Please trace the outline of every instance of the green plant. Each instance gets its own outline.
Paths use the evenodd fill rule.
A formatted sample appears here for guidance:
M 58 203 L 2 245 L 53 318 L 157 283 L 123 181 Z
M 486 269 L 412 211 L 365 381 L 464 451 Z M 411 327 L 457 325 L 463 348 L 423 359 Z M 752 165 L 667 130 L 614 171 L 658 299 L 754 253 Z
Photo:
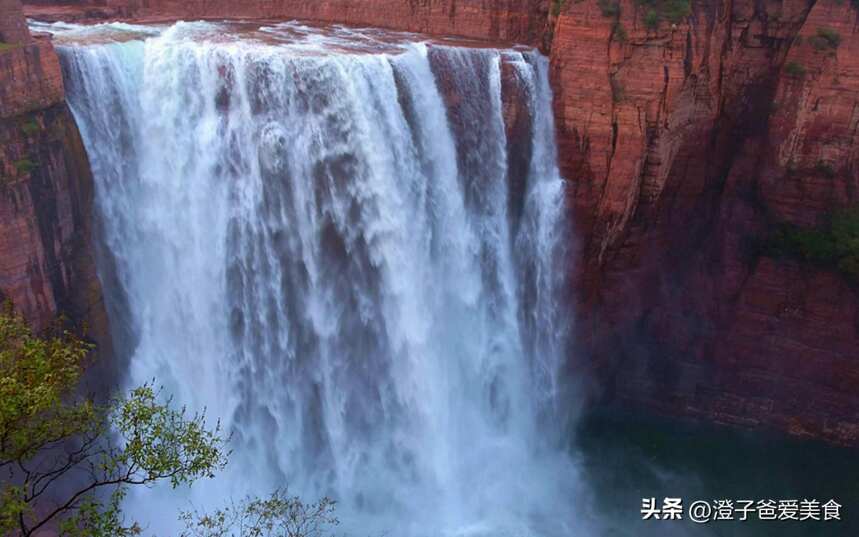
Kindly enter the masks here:
M 552 0 L 551 14 L 555 17 L 559 16 L 562 10 L 566 3 L 566 0 Z
M 0 53 L 2 53 L 19 47 L 19 45 L 1 42 L 0 43 Z
M 621 43 L 625 43 L 628 39 L 628 35 L 626 30 L 624 26 L 619 22 L 617 22 L 614 27 L 614 37 L 617 41 Z
M 597 3 L 600 9 L 602 16 L 607 17 L 616 17 L 620 15 L 620 4 L 615 0 L 597 0 Z
M 336 503 L 327 497 L 313 503 L 304 503 L 299 497 L 291 497 L 282 491 L 277 491 L 265 499 L 250 498 L 238 504 L 234 504 L 209 514 L 187 511 L 180 514 L 180 520 L 186 525 L 179 537 L 321 537 L 340 522 L 334 515 Z
M 644 24 L 648 30 L 654 30 L 658 29 L 660 22 L 660 17 L 658 13 L 655 9 L 649 9 L 646 13 L 644 19 Z
M 184 410 L 172 410 L 169 399 L 161 404 L 159 392 L 148 385 L 133 390 L 127 398 L 116 398 L 103 405 L 79 394 L 78 385 L 92 347 L 66 331 L 43 337 L 34 335 L 22 320 L 10 311 L 0 314 L 0 469 L 4 469 L 4 479 L 0 483 L 0 534 L 31 537 L 50 524 L 58 524 L 61 535 L 76 537 L 115 536 L 124 537 L 139 533 L 138 526 L 124 524 L 120 506 L 129 486 L 150 486 L 162 480 L 175 487 L 211 475 L 225 465 L 227 455 L 219 427 L 206 429 L 204 415 L 186 416 Z M 42 502 L 50 495 L 51 503 Z
M 837 211 L 830 216 L 824 225 L 814 228 L 801 227 L 791 224 L 781 224 L 765 243 L 765 252 L 769 255 L 781 258 L 792 258 L 822 267 L 836 269 L 852 279 L 859 279 L 859 206 Z
M 31 119 L 25 122 L 21 125 L 21 131 L 26 135 L 31 135 L 39 130 L 39 126 L 36 121 Z
M 818 161 L 815 167 L 815 171 L 821 175 L 831 179 L 836 177 L 837 174 L 836 171 L 832 165 L 824 161 Z
M 37 164 L 31 160 L 24 158 L 26 159 L 21 159 L 14 162 L 14 166 L 19 174 L 27 174 L 31 172 L 37 168 Z
M 820 51 L 837 49 L 840 45 L 841 41 L 841 36 L 836 30 L 826 27 L 820 27 L 812 38 L 810 38 L 810 42 L 815 49 Z
M 806 68 L 801 64 L 795 61 L 791 61 L 785 65 L 785 72 L 788 76 L 796 78 L 802 78 L 806 73 Z
M 691 7 L 690 0 L 662 0 L 660 3 L 660 10 L 662 15 L 672 23 L 679 23 L 691 14 Z
M 610 82 L 613 102 L 616 103 L 622 102 L 626 97 L 625 89 L 623 85 L 619 80 L 614 77 L 611 77 Z

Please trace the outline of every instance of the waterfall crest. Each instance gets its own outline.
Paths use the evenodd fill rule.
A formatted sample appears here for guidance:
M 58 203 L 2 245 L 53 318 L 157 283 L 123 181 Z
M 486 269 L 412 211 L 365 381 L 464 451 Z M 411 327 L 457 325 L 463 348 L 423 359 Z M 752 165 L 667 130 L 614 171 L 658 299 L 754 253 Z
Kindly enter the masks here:
M 262 494 L 286 483 L 295 494 L 335 497 L 347 534 L 569 536 L 583 528 L 574 515 L 580 494 L 576 468 L 558 433 L 565 419 L 560 373 L 567 351 L 570 314 L 563 309 L 568 252 L 563 183 L 557 169 L 546 59 L 533 51 L 468 48 L 338 28 L 328 33 L 291 23 L 241 33 L 216 23 L 179 23 L 159 29 L 101 25 L 126 39 L 94 39 L 99 30 L 71 28 L 80 34 L 58 42 L 71 106 L 83 134 L 94 171 L 101 241 L 111 263 L 101 262 L 120 348 L 129 349 L 128 386 L 155 379 L 191 410 L 204 408 L 234 434 L 234 454 L 226 474 L 189 492 L 157 488 L 128 498 L 131 514 L 171 513 L 183 500 L 214 507 L 246 493 Z M 153 529 L 170 534 L 170 523 L 153 522 Z

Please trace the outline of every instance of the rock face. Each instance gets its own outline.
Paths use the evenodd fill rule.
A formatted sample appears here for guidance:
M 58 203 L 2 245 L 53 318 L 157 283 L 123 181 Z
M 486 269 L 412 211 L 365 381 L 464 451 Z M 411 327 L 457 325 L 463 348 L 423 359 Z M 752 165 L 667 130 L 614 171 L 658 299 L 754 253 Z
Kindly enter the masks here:
M 106 0 L 53 2 L 38 0 L 30 12 L 61 17 L 222 17 L 297 18 L 519 42 L 542 46 L 551 56 L 561 165 L 571 184 L 570 204 L 577 224 L 581 252 L 575 264 L 581 348 L 574 358 L 595 368 L 601 398 L 673 414 L 744 426 L 769 428 L 859 446 L 859 298 L 856 285 L 837 272 L 765 256 L 758 244 L 780 222 L 814 226 L 832 210 L 859 203 L 859 16 L 849 0 L 784 0 L 780 2 L 705 0 L 642 3 L 635 0 L 319 0 L 259 0 L 244 2 L 221 0 Z M 530 120 L 509 102 L 504 105 L 512 144 Z
M 23 9 L 20 0 L 0 0 L 0 43 L 11 44 L 28 43 L 31 39 L 23 14 Z
M 763 426 L 852 445 L 859 444 L 859 300 L 856 287 L 836 272 L 766 257 L 756 245 L 780 222 L 814 226 L 830 211 L 859 203 L 857 159 L 859 152 L 859 39 L 856 8 L 833 0 L 782 2 L 693 2 L 691 16 L 675 24 L 665 21 L 648 30 L 644 8 L 626 0 L 619 3 L 619 15 L 590 1 L 569 2 L 555 22 L 552 53 L 562 166 L 576 189 L 571 201 L 584 244 L 578 294 L 583 312 L 579 326 L 602 376 L 606 397 L 671 413 L 748 426 Z M 837 47 L 820 41 L 820 34 L 840 36 Z
M 66 104 L 58 59 L 49 39 L 40 38 L 33 41 L 28 32 L 20 44 L 0 50 L 0 227 L 0 295 L 7 300 L 39 331 L 63 315 L 101 344 L 102 351 L 109 352 L 107 322 L 96 272 L 91 238 L 92 177 L 82 140 Z M 19 20 L 23 25 L 23 15 L 18 11 Z

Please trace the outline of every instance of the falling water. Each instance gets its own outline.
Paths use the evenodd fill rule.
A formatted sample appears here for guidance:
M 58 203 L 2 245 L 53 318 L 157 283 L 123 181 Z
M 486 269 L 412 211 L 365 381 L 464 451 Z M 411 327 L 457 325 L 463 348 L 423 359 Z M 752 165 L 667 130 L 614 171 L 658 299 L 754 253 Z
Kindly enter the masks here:
M 565 238 L 562 182 L 557 169 L 546 60 L 536 52 L 459 47 L 400 34 L 395 36 L 337 28 L 322 31 L 290 23 L 247 32 L 212 23 L 181 23 L 161 28 L 108 25 L 86 29 L 74 26 L 60 46 L 70 104 L 83 133 L 95 175 L 101 239 L 106 254 L 100 264 L 117 336 L 130 355 L 126 384 L 133 386 L 154 378 L 190 409 L 206 408 L 234 433 L 232 462 L 223 476 L 189 491 L 157 489 L 131 496 L 126 507 L 157 531 L 174 532 L 170 514 L 185 501 L 209 508 L 248 493 L 261 494 L 284 485 L 309 498 L 328 495 L 338 500 L 345 533 L 355 535 L 570 536 L 585 527 L 574 515 L 581 496 L 575 466 L 558 433 L 564 421 L 560 372 L 565 355 L 569 316 L 563 311 Z M 524 130 L 510 128 L 515 111 Z

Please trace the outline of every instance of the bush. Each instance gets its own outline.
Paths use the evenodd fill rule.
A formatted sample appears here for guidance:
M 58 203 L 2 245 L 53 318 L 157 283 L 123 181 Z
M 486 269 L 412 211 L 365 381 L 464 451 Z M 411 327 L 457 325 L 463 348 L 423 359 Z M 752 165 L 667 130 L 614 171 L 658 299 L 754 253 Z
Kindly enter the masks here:
M 815 171 L 821 175 L 830 179 L 835 178 L 837 174 L 835 168 L 830 164 L 824 161 L 819 161 L 815 167 Z
M 785 72 L 788 76 L 796 78 L 801 78 L 806 74 L 806 70 L 804 66 L 798 62 L 792 61 L 785 65 Z
M 648 30 L 654 30 L 658 29 L 660 22 L 660 17 L 656 10 L 650 8 L 645 15 L 644 20 L 645 25 Z
M 562 10 L 566 3 L 566 0 L 552 0 L 551 14 L 555 17 L 559 16 Z
M 607 17 L 615 17 L 619 16 L 620 12 L 620 7 L 619 3 L 613 0 L 598 0 L 597 2 L 601 12 L 602 16 Z
M 37 164 L 29 159 L 21 159 L 14 162 L 14 165 L 19 174 L 27 174 L 31 172 L 37 168 Z
M 816 35 L 809 40 L 815 49 L 820 51 L 837 49 L 840 45 L 841 41 L 841 36 L 836 30 L 826 27 L 822 27 L 817 29 Z
M 620 22 L 615 24 L 614 31 L 614 35 L 616 40 L 621 43 L 625 43 L 628 39 L 628 35 L 625 28 Z
M 692 11 L 690 0 L 639 0 L 639 4 L 649 8 L 646 12 L 644 18 L 644 24 L 650 30 L 654 30 L 658 28 L 660 23 L 664 18 L 672 23 L 680 23 L 690 15 Z
M 626 98 L 625 89 L 620 81 L 613 77 L 612 77 L 610 81 L 612 93 L 613 102 L 618 103 L 623 101 Z
M 663 0 L 661 3 L 661 14 L 672 23 L 679 23 L 691 14 L 691 5 L 689 0 Z
M 765 250 L 768 255 L 781 258 L 792 258 L 823 267 L 836 269 L 852 279 L 859 280 L 859 206 L 835 212 L 824 226 L 817 228 L 805 228 L 789 224 L 781 225 L 775 233 L 767 240 Z
M 39 127 L 38 123 L 34 120 L 30 120 L 25 122 L 21 126 L 21 131 L 26 135 L 31 135 L 38 131 Z

